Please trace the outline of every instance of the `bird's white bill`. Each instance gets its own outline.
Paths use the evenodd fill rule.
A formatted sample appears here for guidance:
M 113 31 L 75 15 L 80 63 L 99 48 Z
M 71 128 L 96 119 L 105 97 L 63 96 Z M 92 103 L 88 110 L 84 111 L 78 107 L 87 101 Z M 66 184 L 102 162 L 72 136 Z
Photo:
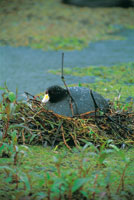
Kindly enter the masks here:
M 47 94 L 46 93 L 43 99 L 42 98 L 42 103 L 45 103 L 49 101 L 49 95 Z

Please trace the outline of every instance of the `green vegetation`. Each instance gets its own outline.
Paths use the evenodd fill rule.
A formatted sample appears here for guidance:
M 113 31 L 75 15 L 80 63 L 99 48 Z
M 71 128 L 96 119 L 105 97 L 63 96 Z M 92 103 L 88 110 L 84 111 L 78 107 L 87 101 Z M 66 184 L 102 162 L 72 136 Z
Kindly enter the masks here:
M 134 72 L 133 74 L 134 63 L 128 63 L 109 67 L 101 66 L 99 67 L 93 66 L 81 68 L 65 69 L 65 74 L 70 74 L 76 76 L 96 76 L 96 83 L 89 84 L 79 83 L 79 86 L 84 86 L 89 87 L 114 101 L 113 109 L 111 115 L 118 123 L 113 125 L 109 119 L 101 115 L 101 121 L 97 117 L 100 127 L 96 125 L 94 119 L 90 120 L 84 119 L 62 119 L 48 112 L 42 114 L 39 106 L 34 104 L 32 106 L 26 102 L 17 102 L 17 95 L 10 91 L 6 87 L 0 88 L 3 92 L 2 99 L 0 103 L 0 199 L 5 200 L 19 200 L 23 199 L 34 200 L 65 200 L 89 199 L 96 200 L 100 199 L 111 200 L 126 200 L 134 198 L 134 150 L 133 145 L 134 131 L 130 132 L 129 129 L 134 130 L 133 124 L 134 108 L 133 102 L 127 103 L 122 103 L 128 96 L 133 96 L 134 86 Z M 21 1 L 15 0 L 11 3 L 3 0 L 0 3 L 0 19 L 1 23 L 0 34 L 0 45 L 25 46 L 47 50 L 72 49 L 80 49 L 87 46 L 92 41 L 110 39 L 121 39 L 121 37 L 113 34 L 122 28 L 134 28 L 133 22 L 134 18 L 134 9 L 112 8 L 96 9 L 72 7 L 61 4 L 59 0 L 40 0 L 36 1 L 28 0 Z M 53 145 L 53 139 L 57 138 L 59 141 Z M 50 71 L 59 75 L 60 71 Z M 29 144 L 42 144 L 42 146 L 35 146 Z M 49 141 L 50 146 L 45 143 L 45 139 Z M 69 145 L 71 138 L 74 143 Z M 46 135 L 40 134 L 45 130 Z M 56 137 L 58 132 L 61 137 Z M 40 122 L 43 116 L 43 123 Z M 123 125 L 122 129 L 118 124 Z M 62 126 L 63 131 L 59 130 Z M 116 131 L 113 130 L 116 126 Z
M 82 83 L 79 85 L 89 87 L 96 91 L 97 91 L 107 98 L 113 99 L 116 100 L 123 100 L 123 101 L 129 96 L 133 96 L 134 86 L 134 75 L 133 71 L 134 67 L 134 63 L 123 63 L 125 64 L 120 64 L 109 67 L 105 66 L 92 66 L 80 68 L 75 68 L 77 67 L 71 68 L 65 68 L 64 70 L 64 74 L 76 76 L 82 77 L 80 76 L 95 76 L 95 83 L 90 83 L 90 85 L 88 84 Z M 56 71 L 52 70 L 51 70 L 48 72 L 55 74 L 59 74 L 60 76 L 60 69 Z
M 8 3 L 3 0 L 0 3 L 0 20 L 1 24 L 0 35 L 0 45 L 21 46 L 28 46 L 34 48 L 40 48 L 45 50 L 58 49 L 80 49 L 88 45 L 92 41 L 108 39 L 121 39 L 121 37 L 113 34 L 114 32 L 118 32 L 122 27 L 130 28 L 134 28 L 133 22 L 134 16 L 134 8 L 123 9 L 125 8 L 85 8 L 80 8 L 73 6 L 68 6 L 61 3 L 61 0 L 40 0 L 36 1 L 32 0 L 24 0 L 21 4 L 18 0 L 14 0 L 13 3 Z
M 26 146 L 17 146 L 12 152 L 12 158 L 1 158 L 0 171 L 0 179 L 1 183 L 0 188 L 0 195 L 1 199 L 49 199 L 100 199 L 101 196 L 106 199 L 132 199 L 134 194 L 133 189 L 134 183 L 133 179 L 134 173 L 134 150 L 120 150 L 116 147 L 111 145 L 111 148 L 106 150 L 104 146 L 102 146 L 100 151 L 93 145 L 89 143 L 79 149 L 73 148 L 71 153 L 65 147 L 57 151 L 49 148 Z
M 102 198 L 107 200 L 124 199 L 122 200 L 132 199 L 134 196 L 133 186 L 134 188 L 134 148 L 132 147 L 133 141 L 133 132 L 131 132 L 131 139 L 126 130 L 125 135 L 119 135 L 121 134 L 119 126 L 116 133 L 112 132 L 108 135 L 112 134 L 116 138 L 121 141 L 122 147 L 125 145 L 125 149 L 119 149 L 112 140 L 107 138 L 106 134 L 104 121 L 98 128 L 98 131 L 100 128 L 100 135 L 94 132 L 93 129 L 97 131 L 94 120 L 91 120 L 90 134 L 88 135 L 87 140 L 81 137 L 77 131 L 78 126 L 77 122 L 81 123 L 81 130 L 84 137 L 84 125 L 86 128 L 87 119 L 76 120 L 63 119 L 64 123 L 60 123 L 62 118 L 55 119 L 56 116 L 46 111 L 47 119 L 38 105 L 34 104 L 32 106 L 26 103 L 17 102 L 16 96 L 18 95 L 11 92 L 6 88 L 0 88 L 3 92 L 3 99 L 0 104 L 0 183 L 0 199 L 6 200 L 15 199 L 31 199 L 35 200 L 41 199 L 45 200 L 84 199 L 93 199 L 93 200 Z M 53 138 L 52 134 L 59 133 L 57 131 L 61 125 L 64 132 L 63 142 L 61 142 L 52 148 L 43 143 L 44 147 L 26 145 L 29 137 L 30 137 L 29 143 L 43 141 L 42 138 Z M 123 124 L 124 125 L 126 117 L 127 120 L 133 116 L 133 112 L 129 112 L 133 105 L 130 103 L 128 108 L 125 104 L 123 108 L 118 104 L 117 110 L 118 116 L 125 116 Z M 69 136 L 76 142 L 76 146 L 68 146 Z M 40 135 L 41 131 L 44 128 L 49 135 Z M 125 128 L 133 129 L 133 124 L 125 125 Z M 44 116 L 43 120 L 48 119 L 44 123 L 45 127 L 43 127 L 41 116 Z M 65 121 L 71 123 L 71 132 L 69 126 L 68 129 Z M 82 145 L 76 141 L 80 138 L 82 141 Z M 76 128 L 73 129 L 73 120 L 76 124 Z M 20 120 L 19 116 L 21 116 L 23 123 L 16 120 Z M 88 137 L 91 138 L 92 142 L 88 141 Z M 108 122 L 107 126 L 109 127 L 110 123 Z M 59 140 L 58 135 L 56 135 L 57 139 Z M 58 125 L 58 129 L 54 128 Z M 124 140 L 120 139 L 124 136 Z M 21 142 L 23 145 L 17 144 Z M 120 112 L 124 115 L 119 115 Z M 123 111 L 125 107 L 126 112 Z

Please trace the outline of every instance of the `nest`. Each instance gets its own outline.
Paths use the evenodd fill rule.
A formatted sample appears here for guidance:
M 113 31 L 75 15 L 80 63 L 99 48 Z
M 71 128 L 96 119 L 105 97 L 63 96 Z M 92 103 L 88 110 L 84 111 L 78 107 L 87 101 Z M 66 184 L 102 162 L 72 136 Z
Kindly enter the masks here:
M 38 144 L 54 146 L 57 145 L 61 146 L 66 145 L 71 151 L 71 147 L 74 146 L 79 147 L 79 145 L 83 145 L 88 142 L 91 142 L 96 145 L 107 144 L 113 141 L 113 143 L 117 145 L 128 144 L 134 144 L 134 112 L 118 111 L 113 110 L 115 109 L 110 109 L 109 113 L 97 112 L 96 115 L 89 116 L 90 113 L 86 113 L 76 117 L 72 118 L 59 115 L 47 110 L 38 100 L 32 99 L 27 103 L 20 102 L 16 103 L 16 113 L 10 117 L 9 124 L 10 130 L 16 129 L 17 131 L 18 142 L 22 144 Z M 4 122 L 0 121 L 3 125 L 3 132 L 5 129 Z

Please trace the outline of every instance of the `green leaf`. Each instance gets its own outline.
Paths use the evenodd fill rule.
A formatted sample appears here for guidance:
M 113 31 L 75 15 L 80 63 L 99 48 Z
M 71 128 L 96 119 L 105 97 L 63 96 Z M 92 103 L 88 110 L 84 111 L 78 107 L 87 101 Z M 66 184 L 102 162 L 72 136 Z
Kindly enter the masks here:
M 7 166 L 0 166 L 0 170 L 4 170 L 2 169 L 6 170 L 11 171 L 12 173 L 13 169 Z
M 72 188 L 72 192 L 75 192 L 76 191 L 82 186 L 89 181 L 89 178 L 80 178 L 75 180 Z
M 108 155 L 106 152 L 105 152 L 101 153 L 102 154 L 98 157 L 100 158 L 98 159 L 100 164 L 102 164 Z
M 29 191 L 31 188 L 29 181 L 29 180 L 26 174 L 22 173 L 24 174 L 21 176 L 20 175 L 21 182 L 22 180 L 25 184 L 27 190 Z
M 15 129 L 11 134 L 12 139 L 13 143 L 13 144 L 17 144 L 17 131 Z
M 120 151 L 118 147 L 112 144 L 111 144 L 108 146 L 112 148 L 117 152 L 119 152 Z
M 23 128 L 29 131 L 30 131 L 30 129 L 22 124 L 13 124 L 15 125 L 10 125 L 9 130 L 17 128 Z
M 5 88 L 0 87 L 0 90 L 4 90 L 5 92 Z
M 51 180 L 49 179 L 51 178 L 49 172 L 46 172 L 47 180 Z
M 30 144 L 32 142 L 35 137 L 37 137 L 37 134 L 33 134 L 31 138 L 30 139 Z
M 43 199 L 43 198 L 47 197 L 47 194 L 43 192 L 38 192 L 37 194 L 36 192 L 37 200 L 39 196 L 39 199 Z
M 10 108 L 11 114 L 14 114 L 15 113 L 16 105 L 17 104 L 11 103 L 10 104 Z
M 0 152 L 2 152 L 5 146 L 3 143 L 0 147 Z
M 14 102 L 16 98 L 16 96 L 13 92 L 9 92 L 9 100 L 12 102 Z
M 0 130 L 0 141 L 1 141 L 3 137 L 3 134 Z
M 85 198 L 86 196 L 87 200 L 89 197 L 88 192 L 84 191 L 81 191 L 81 192 Z

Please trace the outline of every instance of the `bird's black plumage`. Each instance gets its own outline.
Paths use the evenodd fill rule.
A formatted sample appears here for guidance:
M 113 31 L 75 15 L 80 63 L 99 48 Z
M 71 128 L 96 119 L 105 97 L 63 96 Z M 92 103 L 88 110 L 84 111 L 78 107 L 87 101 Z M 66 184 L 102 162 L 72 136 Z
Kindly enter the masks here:
M 46 91 L 49 97 L 49 101 L 46 103 L 46 107 L 54 112 L 58 114 L 66 116 L 73 117 L 72 111 L 70 107 L 70 96 L 67 90 L 59 86 L 55 85 L 48 88 Z M 95 107 L 93 99 L 90 92 L 90 89 L 83 87 L 68 87 L 69 91 L 71 95 L 72 99 L 71 101 L 74 114 L 75 115 L 77 115 L 85 113 L 91 111 L 95 111 Z M 105 98 L 96 92 L 92 91 L 94 98 L 97 105 L 100 109 L 105 111 L 107 110 L 109 106 L 108 103 Z
M 66 97 L 68 96 L 68 94 L 67 90 L 57 85 L 55 85 L 50 87 L 49 87 L 46 92 L 47 94 L 48 92 L 49 98 L 49 102 L 52 103 L 56 103 L 62 100 Z

